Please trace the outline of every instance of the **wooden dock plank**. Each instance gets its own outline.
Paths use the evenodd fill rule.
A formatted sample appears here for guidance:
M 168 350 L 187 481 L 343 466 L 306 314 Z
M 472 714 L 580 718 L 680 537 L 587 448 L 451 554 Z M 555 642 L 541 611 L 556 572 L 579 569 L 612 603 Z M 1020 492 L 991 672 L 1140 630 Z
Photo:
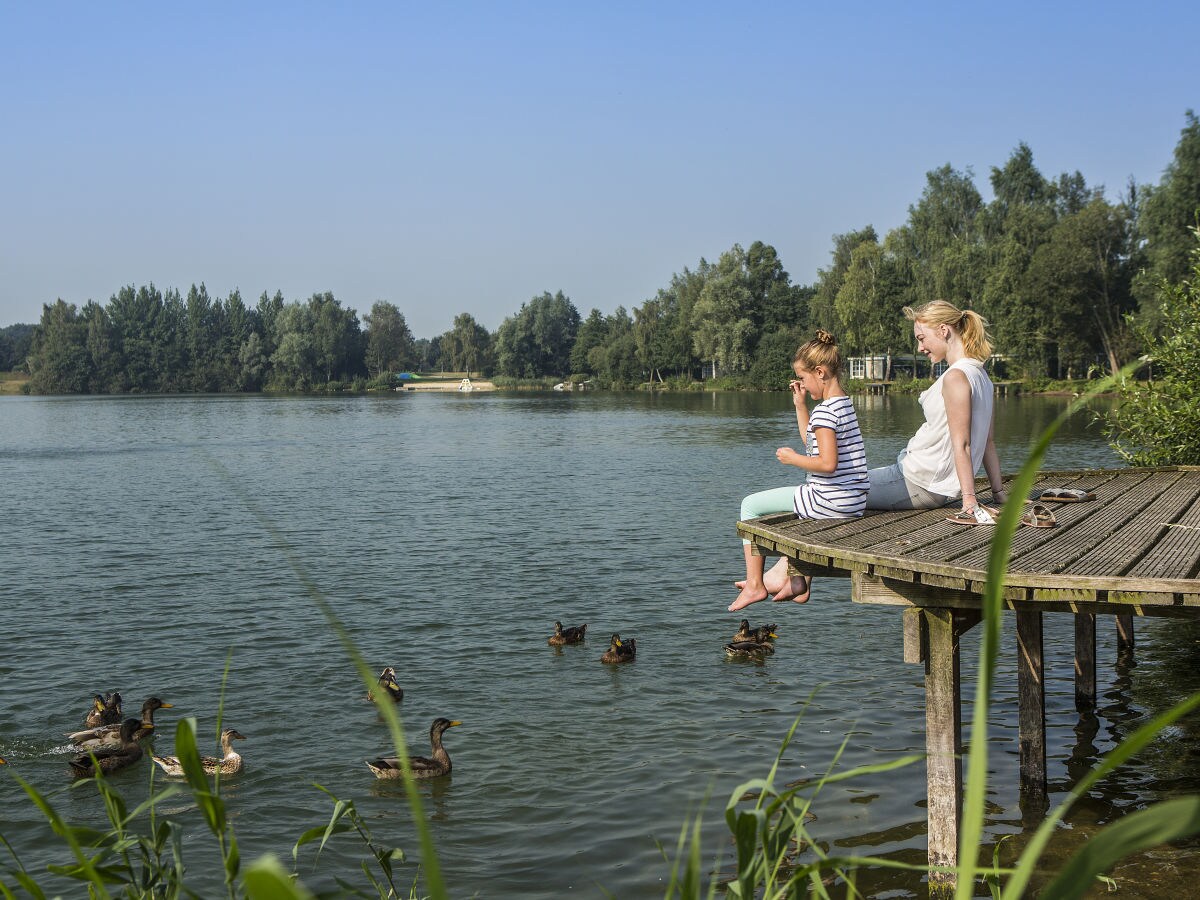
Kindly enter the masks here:
M 1124 522 L 1107 536 L 1103 543 L 1070 565 L 1059 570 L 1063 573 L 1087 575 L 1104 574 L 1124 574 L 1152 549 L 1167 530 L 1166 524 L 1172 522 L 1195 502 L 1200 493 L 1200 485 L 1174 483 L 1143 507 L 1126 502 L 1121 504 L 1127 516 Z M 1162 577 L 1162 573 L 1155 573 L 1155 577 Z
M 1144 576 L 1155 577 L 1194 578 L 1200 569 L 1200 500 L 1197 500 L 1177 517 L 1172 527 L 1167 528 L 1155 545 L 1125 573 L 1127 577 L 1136 578 Z

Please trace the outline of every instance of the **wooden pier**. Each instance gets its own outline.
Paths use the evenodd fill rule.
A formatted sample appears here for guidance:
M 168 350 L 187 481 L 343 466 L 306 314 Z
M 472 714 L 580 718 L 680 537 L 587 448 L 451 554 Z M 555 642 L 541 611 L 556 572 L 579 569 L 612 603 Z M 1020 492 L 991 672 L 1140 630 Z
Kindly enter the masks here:
M 1030 497 L 1047 488 L 1084 488 L 1096 494 L 1093 501 L 1045 504 L 1055 512 L 1058 528 L 1020 527 L 1014 535 L 1004 594 L 1004 607 L 1015 612 L 1018 644 L 1019 750 L 1022 806 L 1046 808 L 1046 739 L 1041 616 L 1048 611 L 1075 615 L 1076 704 L 1081 710 L 1094 706 L 1096 695 L 1095 650 L 1097 615 L 1115 615 L 1119 645 L 1133 648 L 1133 616 L 1200 616 L 1200 467 L 1042 472 Z M 871 513 L 853 520 L 800 520 L 788 513 L 739 522 L 738 531 L 762 552 L 787 556 L 794 571 L 819 578 L 850 577 L 854 602 L 904 607 L 904 661 L 925 665 L 929 863 L 955 866 L 962 799 L 960 637 L 980 620 L 992 526 L 962 526 L 944 520 L 955 508 Z

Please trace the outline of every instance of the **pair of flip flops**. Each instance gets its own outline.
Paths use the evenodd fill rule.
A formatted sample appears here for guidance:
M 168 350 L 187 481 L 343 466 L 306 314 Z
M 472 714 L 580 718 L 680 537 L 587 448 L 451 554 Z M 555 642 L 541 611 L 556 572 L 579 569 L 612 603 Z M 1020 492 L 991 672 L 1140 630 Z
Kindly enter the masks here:
M 947 517 L 946 521 L 957 524 L 972 526 L 979 525 L 995 526 L 998 511 L 984 506 L 978 505 L 970 509 L 960 511 L 953 516 Z M 1040 528 L 1053 528 L 1058 524 L 1053 512 L 1043 504 L 1035 503 L 1024 513 L 1019 521 L 1022 526 Z
M 1054 502 L 1082 502 L 1095 500 L 1095 494 L 1089 490 L 1077 488 L 1051 488 L 1042 490 L 1036 499 Z

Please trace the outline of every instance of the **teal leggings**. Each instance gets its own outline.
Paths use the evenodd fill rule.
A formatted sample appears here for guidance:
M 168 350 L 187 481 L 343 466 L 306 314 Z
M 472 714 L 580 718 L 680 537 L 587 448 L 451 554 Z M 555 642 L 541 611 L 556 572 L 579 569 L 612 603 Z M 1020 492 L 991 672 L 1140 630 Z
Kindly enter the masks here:
M 745 520 L 773 513 L 794 512 L 795 508 L 794 504 L 795 486 L 789 486 L 762 491 L 746 496 L 741 503 L 740 520 Z M 743 539 L 744 544 L 750 543 L 748 539 Z

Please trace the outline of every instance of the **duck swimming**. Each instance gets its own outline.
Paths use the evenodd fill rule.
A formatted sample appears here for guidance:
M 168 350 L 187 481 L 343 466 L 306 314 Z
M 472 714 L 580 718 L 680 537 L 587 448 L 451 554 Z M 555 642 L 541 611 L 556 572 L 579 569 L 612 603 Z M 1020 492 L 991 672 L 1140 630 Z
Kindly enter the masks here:
M 233 750 L 231 741 L 235 739 L 245 739 L 244 735 L 235 729 L 228 728 L 221 731 L 222 758 L 203 756 L 200 761 L 206 775 L 232 775 L 241 771 L 243 766 L 242 756 Z M 153 761 L 169 776 L 183 777 L 185 773 L 178 757 L 170 756 L 152 756 Z
M 388 696 L 396 703 L 400 703 L 403 699 L 404 693 L 402 688 L 398 684 L 394 667 L 388 666 L 383 669 L 378 680 L 378 684 L 382 694 Z M 367 698 L 370 701 L 374 701 L 374 691 L 368 691 Z
M 68 734 L 69 739 L 75 744 L 87 750 L 105 746 L 119 746 L 121 742 L 120 725 L 103 725 Z M 150 735 L 154 729 L 154 711 L 164 708 L 172 708 L 172 704 L 167 703 L 156 697 L 150 697 L 142 705 L 142 717 L 140 725 L 134 736 L 134 740 L 140 740 Z
M 413 777 L 418 779 L 431 778 L 451 774 L 452 764 L 449 756 L 443 745 L 442 736 L 447 729 L 461 725 L 461 721 L 438 718 L 432 723 L 430 733 L 431 757 L 409 756 L 409 763 Z M 378 779 L 395 779 L 404 777 L 400 757 L 381 757 L 365 762 Z
M 584 641 L 587 624 L 579 626 L 564 628 L 560 621 L 556 621 L 554 634 L 547 639 L 548 644 L 554 646 L 560 646 L 580 643 Z
M 735 641 L 726 644 L 724 648 L 725 654 L 731 658 L 762 660 L 776 651 L 769 639 L 762 642 L 754 641 Z
M 121 723 L 119 734 L 120 745 L 116 747 L 106 747 L 80 755 L 69 761 L 73 776 L 77 778 L 93 777 L 98 772 L 106 774 L 122 769 L 139 761 L 143 755 L 143 750 L 134 738 L 134 734 L 141 724 L 137 718 L 127 718 Z
M 631 661 L 636 657 L 636 639 L 621 640 L 619 634 L 615 633 L 611 636 L 609 649 L 601 656 L 600 661 L 606 663 L 615 663 Z
M 776 628 L 775 623 L 763 625 L 751 630 L 748 619 L 742 619 L 738 631 L 733 637 L 731 642 L 745 642 L 764 643 L 777 637 L 775 632 Z
M 95 693 L 92 707 L 86 715 L 84 725 L 89 728 L 110 725 L 118 725 L 122 722 L 121 707 L 122 699 L 120 693 L 115 691 L 103 696 Z

